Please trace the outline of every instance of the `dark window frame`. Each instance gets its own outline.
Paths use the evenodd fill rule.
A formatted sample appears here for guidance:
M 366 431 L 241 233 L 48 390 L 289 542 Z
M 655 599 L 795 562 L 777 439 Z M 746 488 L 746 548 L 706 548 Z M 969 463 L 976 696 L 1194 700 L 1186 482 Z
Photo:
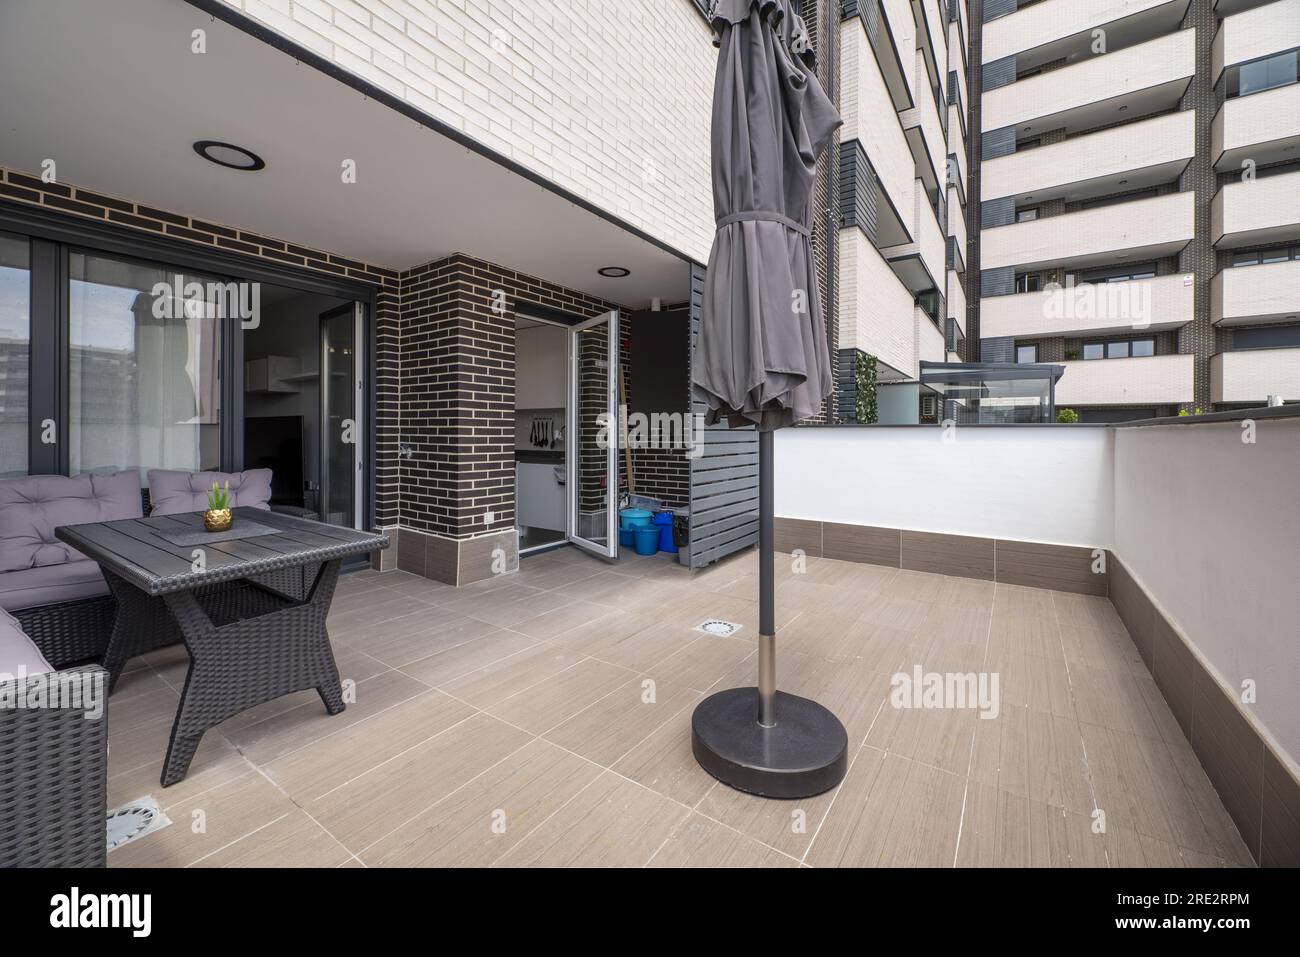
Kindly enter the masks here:
M 377 411 L 377 289 L 372 285 L 341 277 L 321 275 L 228 250 L 205 250 L 169 237 L 146 235 L 112 223 L 80 220 L 47 210 L 0 201 L 0 230 L 28 238 L 32 248 L 31 359 L 30 373 L 28 474 L 68 474 L 70 397 L 69 360 L 69 252 L 74 250 L 138 260 L 163 267 L 189 269 L 219 278 L 276 285 L 362 303 L 365 320 L 366 378 L 365 422 L 363 460 L 366 464 L 362 527 L 373 527 L 375 514 Z M 242 394 L 234 394 L 243 388 L 243 335 L 222 335 L 222 387 L 221 468 L 238 471 L 243 464 Z M 42 422 L 48 419 L 56 422 L 56 443 L 41 442 Z

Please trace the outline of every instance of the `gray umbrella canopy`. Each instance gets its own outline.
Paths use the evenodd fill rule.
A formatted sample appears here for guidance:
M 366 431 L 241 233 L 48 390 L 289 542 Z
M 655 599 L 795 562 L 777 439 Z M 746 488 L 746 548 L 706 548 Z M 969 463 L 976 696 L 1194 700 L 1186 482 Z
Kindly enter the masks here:
M 712 115 L 712 172 L 717 229 L 708 266 L 693 381 L 710 408 L 710 420 L 728 419 L 733 426 L 755 424 L 762 430 L 777 429 L 818 413 L 832 386 L 827 338 L 810 241 L 811 198 L 817 158 L 842 120 L 816 78 L 805 23 L 791 10 L 791 0 L 715 0 L 710 14 L 719 51 Z

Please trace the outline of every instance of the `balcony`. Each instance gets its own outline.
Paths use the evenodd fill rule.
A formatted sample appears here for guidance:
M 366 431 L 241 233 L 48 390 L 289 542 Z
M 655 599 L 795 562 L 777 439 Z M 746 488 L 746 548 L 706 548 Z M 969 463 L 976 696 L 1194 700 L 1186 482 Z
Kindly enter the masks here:
M 949 109 L 942 100 L 936 101 L 936 92 L 930 87 L 930 77 L 922 50 L 915 53 L 915 81 L 916 99 L 914 107 L 899 113 L 899 120 L 905 132 L 915 163 L 915 174 L 930 188 L 943 181 L 947 158 L 946 139 L 939 110 Z
M 983 94 L 982 130 L 989 131 L 1014 125 L 1020 133 L 1031 134 L 1037 131 L 1063 129 L 1070 132 L 1106 125 L 1122 119 L 1133 119 L 1171 109 L 1178 103 L 1195 72 L 1194 31 L 1189 29 L 1013 83 Z
M 946 299 L 947 309 L 947 316 L 955 320 L 964 338 L 966 332 L 967 322 L 967 301 L 960 275 L 949 273 L 947 282 L 948 292 Z
M 1278 348 L 1274 349 L 1255 349 L 1218 353 L 1211 358 L 1211 398 L 1214 403 L 1240 403 L 1263 404 L 1270 395 L 1280 395 L 1285 401 L 1300 402 L 1300 348 Z
M 981 335 L 985 337 L 1034 337 L 1126 334 L 1145 330 L 1154 332 L 1178 328 L 1193 320 L 1194 286 L 1180 274 L 1125 282 L 1084 284 L 1021 294 L 981 298 L 980 310 Z
M 954 186 L 947 190 L 948 235 L 956 239 L 963 272 L 965 259 L 967 252 L 967 241 L 968 237 L 964 212 L 960 200 L 959 190 Z
M 1014 196 L 1018 204 L 1064 198 L 1071 201 L 1174 182 L 1195 153 L 1195 112 L 1189 110 L 1157 117 L 988 160 L 981 165 L 981 186 L 984 199 Z
M 1214 278 L 1211 285 L 1211 318 L 1214 323 L 1226 326 L 1256 324 L 1295 320 L 1300 313 L 1300 261 L 1287 261 L 1263 265 L 1222 269 Z
M 1300 172 L 1269 176 L 1260 176 L 1250 181 L 1230 183 L 1222 187 L 1214 198 L 1211 213 L 1213 242 L 1222 250 L 1300 238 Z
M 1056 265 L 1080 267 L 1108 263 L 1160 258 L 1179 252 L 1194 236 L 1194 193 L 1182 192 L 983 230 L 981 234 L 981 266 L 985 269 L 1013 266 L 1030 269 Z
M 915 100 L 912 85 L 911 54 L 915 47 L 915 28 L 909 0 L 862 0 L 857 6 L 857 16 L 841 20 L 841 67 L 847 69 L 850 57 L 859 57 L 859 46 L 874 61 L 883 88 L 895 112 L 910 108 Z M 843 92 L 852 96 L 853 84 L 846 70 Z M 844 112 L 846 123 L 849 114 Z
M 843 93 L 840 106 L 845 123 L 840 131 L 840 141 L 858 140 L 876 172 L 886 196 L 887 203 L 898 216 L 906 217 L 912 206 L 912 193 L 916 177 L 916 166 L 907 138 L 899 124 L 894 102 L 866 34 L 855 18 L 841 23 Z
M 1178 354 L 1134 358 L 1072 361 L 1063 363 L 1066 370 L 1056 387 L 1057 406 L 1126 406 L 1169 405 L 1190 402 L 1194 399 L 1193 384 L 1194 356 L 1190 354 Z
M 1300 83 L 1226 100 L 1216 115 L 1212 129 L 1212 155 L 1217 158 L 1216 168 L 1221 171 L 1240 169 L 1243 161 L 1252 160 L 1259 165 L 1282 161 L 1295 154 L 1300 144 Z
M 919 179 L 913 192 L 914 206 L 911 227 L 916 241 L 882 248 L 881 253 L 909 289 L 915 294 L 942 287 L 942 280 L 946 267 L 946 239 L 939 227 L 934 210 Z
M 886 381 L 915 378 L 918 372 L 913 316 L 914 296 L 904 285 L 879 252 L 857 228 L 840 230 L 838 248 L 840 348 L 858 348 L 878 359 L 878 379 Z
M 1186 0 L 1046 0 L 988 22 L 983 27 L 983 62 L 987 63 L 1027 51 L 1044 60 L 1054 60 L 1089 48 L 1092 28 L 1106 25 L 1109 44 L 1123 44 L 1135 37 L 1145 39 L 1177 29 L 1188 4 Z
M 1215 37 L 1212 52 L 1212 77 L 1216 82 L 1225 68 L 1255 60 L 1277 53 L 1300 47 L 1300 10 L 1289 0 L 1280 0 L 1240 12 L 1225 16 Z

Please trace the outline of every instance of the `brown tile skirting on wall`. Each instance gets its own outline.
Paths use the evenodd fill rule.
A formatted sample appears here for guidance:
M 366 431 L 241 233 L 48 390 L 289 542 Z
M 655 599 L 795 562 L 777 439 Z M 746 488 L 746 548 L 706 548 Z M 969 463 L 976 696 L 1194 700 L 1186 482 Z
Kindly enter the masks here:
M 516 530 L 511 529 L 470 538 L 456 539 L 403 527 L 393 531 L 397 545 L 397 569 L 452 585 L 465 585 L 515 571 L 519 568 Z
M 1017 541 L 778 517 L 775 521 L 775 549 L 786 553 L 798 548 L 810 556 L 874 564 L 954 576 L 1102 596 L 1107 595 L 1109 578 L 1107 572 L 1094 572 L 1095 550 L 1087 547 L 1033 543 Z
M 1256 860 L 1264 866 L 1300 866 L 1300 782 L 1247 715 L 1247 710 L 1208 667 L 1117 557 L 1110 553 L 1108 561 L 1112 574 L 1112 601 L 1210 781 Z

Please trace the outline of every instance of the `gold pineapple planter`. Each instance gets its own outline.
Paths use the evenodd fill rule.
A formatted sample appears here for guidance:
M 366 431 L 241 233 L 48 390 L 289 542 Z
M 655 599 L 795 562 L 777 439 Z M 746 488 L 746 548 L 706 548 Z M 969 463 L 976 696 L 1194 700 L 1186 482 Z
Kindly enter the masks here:
M 232 526 L 233 516 L 230 508 L 212 509 L 205 511 L 203 519 L 205 529 L 210 532 L 222 532 L 227 530 Z

